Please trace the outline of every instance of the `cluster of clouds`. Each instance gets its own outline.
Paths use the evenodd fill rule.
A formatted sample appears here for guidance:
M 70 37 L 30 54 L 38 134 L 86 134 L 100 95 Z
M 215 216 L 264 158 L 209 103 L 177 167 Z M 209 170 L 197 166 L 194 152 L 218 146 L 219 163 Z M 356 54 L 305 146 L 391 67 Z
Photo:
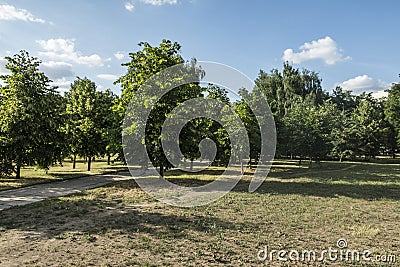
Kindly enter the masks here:
M 283 54 L 282 60 L 295 64 L 299 64 L 307 61 L 316 60 L 320 60 L 329 65 L 334 65 L 340 62 L 351 60 L 351 56 L 344 56 L 342 51 L 338 46 L 335 40 L 334 40 L 329 36 L 320 39 L 305 43 L 299 47 L 299 51 L 297 53 L 292 49 L 286 49 Z M 387 96 L 387 92 L 384 90 L 390 89 L 391 84 L 375 79 L 365 74 L 347 80 L 337 84 L 345 90 L 348 90 L 358 94 L 365 92 L 368 93 L 373 93 L 373 96 L 377 98 Z
M 82 55 L 80 52 L 75 50 L 75 39 L 64 39 L 58 38 L 60 39 L 39 40 L 35 41 L 46 51 L 39 52 L 39 55 L 55 60 L 64 60 L 71 61 L 75 63 L 83 65 L 96 66 L 104 66 L 104 60 L 98 54 L 94 54 L 86 56 Z
M 53 81 L 52 85 L 58 86 L 60 91 L 64 92 L 68 90 L 72 82 L 70 78 L 75 76 L 73 69 L 73 64 L 84 65 L 91 67 L 102 67 L 106 62 L 111 60 L 111 58 L 103 59 L 99 54 L 84 55 L 79 51 L 76 48 L 74 39 L 67 39 L 57 38 L 59 39 L 37 40 L 36 43 L 43 49 L 39 53 L 40 56 L 50 60 L 42 63 L 40 67 L 42 71 L 46 73 Z M 112 74 L 98 74 L 96 77 L 102 80 L 109 81 L 115 81 L 119 76 Z M 125 57 L 125 53 L 119 51 L 114 54 L 114 57 L 118 60 L 123 60 Z M 99 85 L 100 89 L 103 86 Z
M 333 65 L 339 62 L 348 60 L 352 59 L 349 56 L 345 57 L 341 51 L 338 47 L 336 43 L 331 37 L 327 36 L 324 38 L 305 43 L 299 47 L 300 52 L 296 52 L 292 49 L 286 49 L 282 58 L 285 62 L 286 61 L 290 62 L 294 64 L 299 64 L 306 61 L 319 59 L 323 61 L 328 65 Z
M 147 4 L 155 6 L 170 5 L 174 5 L 178 4 L 178 0 L 138 0 L 141 2 L 145 4 Z M 136 6 L 132 3 L 134 2 L 126 2 L 124 6 L 126 7 L 124 8 L 130 12 L 134 11 L 135 7 Z
M 373 93 L 372 95 L 377 98 L 383 97 L 388 95 L 388 93 L 384 91 L 388 89 L 391 87 L 391 84 L 384 82 L 380 80 L 376 80 L 367 75 L 361 75 L 356 77 L 355 77 L 338 84 L 340 86 L 345 90 L 349 90 L 355 93 L 355 94 L 359 94 L 364 92 L 369 93 Z
M 44 19 L 38 18 L 25 9 L 19 9 L 11 5 L 6 4 L 0 5 L 0 20 L 11 21 L 19 20 L 29 22 L 42 23 L 42 24 L 47 22 Z
M 71 82 L 68 78 L 76 75 L 73 70 L 74 64 L 92 67 L 103 67 L 111 58 L 105 59 L 97 54 L 85 55 L 75 48 L 75 39 L 67 39 L 57 38 L 59 39 L 37 40 L 36 42 L 40 47 L 39 56 L 46 58 L 48 61 L 42 63 L 41 68 L 54 82 L 54 85 L 60 86 L 64 90 L 69 87 Z M 345 61 L 351 60 L 351 57 L 345 56 L 333 38 L 326 36 L 327 37 L 307 42 L 300 46 L 296 52 L 293 48 L 286 49 L 283 53 L 282 60 L 287 61 L 293 64 L 300 64 L 307 61 L 315 60 L 319 60 L 330 66 Z M 346 90 L 350 90 L 356 93 L 369 92 L 373 92 L 376 97 L 380 97 L 388 94 L 384 91 L 390 87 L 390 84 L 373 78 L 365 74 L 347 80 L 337 84 Z M 37 17 L 27 10 L 23 9 L 7 4 L 2 4 L 0 7 L 0 21 L 21 21 L 45 24 L 46 20 Z M 142 3 L 155 6 L 170 5 L 174 5 L 178 4 L 178 0 L 135 0 Z M 113 74 L 98 74 L 96 78 L 107 81 L 115 81 L 118 77 Z M 130 12 L 134 11 L 135 7 L 134 2 L 130 1 L 124 4 L 125 9 Z M 126 53 L 119 51 L 114 54 L 115 59 L 121 61 L 126 57 Z M 5 73 L 2 67 L 5 63 L 4 58 L 0 57 L 0 73 Z

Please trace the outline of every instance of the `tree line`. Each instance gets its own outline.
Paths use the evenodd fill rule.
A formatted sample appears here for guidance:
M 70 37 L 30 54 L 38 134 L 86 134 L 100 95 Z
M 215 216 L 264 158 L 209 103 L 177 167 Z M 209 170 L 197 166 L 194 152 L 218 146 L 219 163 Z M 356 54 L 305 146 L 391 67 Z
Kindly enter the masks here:
M 77 77 L 66 94 L 60 95 L 49 79 L 39 68 L 41 61 L 24 51 L 6 59 L 7 74 L 0 75 L 1 82 L 0 91 L 0 176 L 15 174 L 19 179 L 22 166 L 31 166 L 46 169 L 53 165 L 62 163 L 64 159 L 71 158 L 75 164 L 77 156 L 87 159 L 89 171 L 93 157 L 106 156 L 109 160 L 116 155 L 123 161 L 121 137 L 123 133 L 122 122 L 130 102 L 139 99 L 136 95 L 141 85 L 154 74 L 168 67 L 183 63 L 195 69 L 196 59 L 185 61 L 181 55 L 179 43 L 163 40 L 157 47 L 145 42 L 139 43 L 140 51 L 130 53 L 130 61 L 123 64 L 128 71 L 114 83 L 122 87 L 120 97 L 109 90 L 99 91 L 91 79 Z M 318 73 L 306 69 L 300 70 L 285 62 L 282 71 L 274 69 L 269 72 L 260 71 L 255 83 L 267 99 L 274 117 L 277 131 L 277 157 L 286 157 L 319 161 L 323 159 L 333 159 L 340 160 L 361 158 L 370 159 L 380 155 L 396 156 L 400 142 L 400 84 L 393 84 L 387 98 L 377 99 L 366 93 L 356 95 L 339 87 L 329 93 L 322 88 L 322 80 Z M 218 99 L 233 109 L 243 122 L 249 138 L 250 162 L 255 164 L 260 156 L 261 145 L 260 128 L 248 103 L 261 97 L 254 91 L 243 88 L 239 90 L 240 100 L 232 101 L 228 96 L 228 90 L 211 84 L 203 85 L 194 83 L 178 87 L 170 92 L 157 102 L 146 124 L 146 137 L 143 143 L 154 166 L 159 167 L 161 175 L 171 166 L 164 153 L 161 143 L 161 129 L 165 120 L 174 107 L 190 99 L 198 97 Z M 216 121 L 203 117 L 188 122 L 180 134 L 179 144 L 183 154 L 191 162 L 200 157 L 199 144 L 205 137 L 213 140 L 217 148 L 217 153 L 213 164 L 226 165 L 233 151 L 227 131 Z M 199 70 L 195 70 L 197 76 L 205 75 Z M 145 127 L 137 122 L 133 127 Z M 239 161 L 243 161 L 240 155 L 234 155 Z M 140 99 L 144 105 L 143 95 Z

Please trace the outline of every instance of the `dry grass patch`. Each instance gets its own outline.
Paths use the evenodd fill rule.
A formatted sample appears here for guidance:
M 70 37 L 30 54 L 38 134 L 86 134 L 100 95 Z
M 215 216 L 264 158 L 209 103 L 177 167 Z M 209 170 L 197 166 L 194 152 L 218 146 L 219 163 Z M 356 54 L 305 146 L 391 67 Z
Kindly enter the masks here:
M 272 249 L 298 250 L 311 249 L 320 250 L 335 246 L 338 238 L 346 238 L 350 249 L 369 249 L 376 254 L 396 254 L 400 258 L 400 190 L 399 165 L 394 164 L 385 166 L 355 163 L 357 167 L 340 172 L 323 172 L 319 175 L 312 170 L 306 175 L 303 168 L 276 168 L 260 189 L 251 194 L 247 191 L 251 176 L 246 176 L 233 191 L 211 205 L 193 208 L 178 208 L 165 205 L 154 200 L 138 188 L 134 181 L 125 181 L 71 196 L 46 201 L 23 207 L 15 208 L 0 212 L 0 266 L 222 266 L 302 266 L 300 262 L 259 262 L 256 253 L 267 245 Z M 201 185 L 213 179 L 220 169 L 211 169 L 208 173 L 187 176 L 175 171 L 169 173 L 166 178 L 184 185 Z M 390 266 L 386 264 L 328 262 L 322 265 L 343 266 Z M 323 163 L 328 170 L 344 169 L 346 165 Z M 318 266 L 322 264 L 303 263 L 303 266 Z M 281 163 L 289 166 L 293 163 L 289 161 Z M 299 179 L 293 176 L 298 171 Z M 384 177 L 380 182 L 377 177 Z

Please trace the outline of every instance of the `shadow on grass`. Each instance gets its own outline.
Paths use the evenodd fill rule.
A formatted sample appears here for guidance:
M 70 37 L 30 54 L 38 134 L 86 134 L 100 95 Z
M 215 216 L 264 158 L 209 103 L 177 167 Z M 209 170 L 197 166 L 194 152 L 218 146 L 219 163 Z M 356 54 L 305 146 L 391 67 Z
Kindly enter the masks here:
M 267 180 L 253 193 L 264 194 L 277 194 L 286 195 L 295 194 L 307 196 L 313 196 L 331 198 L 336 198 L 340 196 L 348 197 L 352 198 L 370 200 L 383 199 L 400 200 L 400 185 L 394 184 L 360 184 L 338 183 L 306 182 L 297 182 L 271 181 Z M 184 186 L 201 186 L 206 184 L 210 181 L 202 181 L 194 179 L 168 179 L 170 182 Z M 249 193 L 248 190 L 250 183 L 247 181 L 240 181 L 232 191 L 239 193 Z
M 307 196 L 312 196 L 334 198 L 341 196 L 359 199 L 371 200 L 382 199 L 400 200 L 400 165 L 390 165 L 373 163 L 341 162 L 325 162 L 320 165 L 307 169 L 292 167 L 286 165 L 284 169 L 280 169 L 270 172 L 268 177 L 256 193 L 267 194 L 295 194 Z M 205 170 L 199 173 L 188 174 L 178 170 L 169 170 L 165 179 L 175 184 L 188 187 L 199 187 L 212 182 L 212 179 L 204 179 L 204 177 L 209 178 L 223 174 L 223 170 L 212 169 L 210 170 Z M 248 193 L 249 184 L 249 180 L 241 180 L 233 190 L 235 192 Z M 293 161 L 289 162 L 293 167 Z M 288 163 L 282 161 L 282 165 Z M 247 175 L 253 175 L 250 171 Z M 277 162 L 278 167 L 281 162 Z
M 220 229 L 236 229 L 241 226 L 236 223 L 234 224 L 220 219 L 215 216 L 203 216 L 193 213 L 185 216 L 177 215 L 174 208 L 159 206 L 155 202 L 135 206 L 127 206 L 119 201 L 108 200 L 99 198 L 91 199 L 78 199 L 86 194 L 75 194 L 74 197 L 66 199 L 57 199 L 49 200 L 21 207 L 16 207 L 6 210 L 0 212 L 0 229 L 17 229 L 25 231 L 31 231 L 39 233 L 48 238 L 58 238 L 63 234 L 67 232 L 77 232 L 87 234 L 102 234 L 109 233 L 116 230 L 122 234 L 145 233 L 162 238 L 187 238 L 188 231 L 193 231 L 211 233 Z M 163 211 L 157 212 L 157 209 L 164 209 Z M 145 207 L 148 204 L 149 208 Z
M 97 196 L 93 198 L 85 198 L 86 194 L 91 194 L 85 192 L 68 198 L 49 200 L 26 206 L 0 211 L 0 229 L 17 229 L 38 232 L 48 237 L 56 237 L 67 232 L 78 232 L 92 234 L 99 234 L 117 230 L 127 234 L 140 232 L 163 238 L 186 238 L 188 231 L 204 232 L 209 233 L 222 228 L 239 229 L 246 226 L 237 223 L 233 224 L 228 221 L 222 220 L 217 215 L 198 215 L 194 209 L 192 213 L 182 212 L 183 215 L 179 215 L 180 209 L 175 208 L 152 202 L 139 205 L 126 206 L 126 203 L 121 200 L 114 200 Z M 303 175 L 304 169 L 292 169 L 291 173 L 312 179 L 305 181 L 297 178 L 285 179 L 285 172 L 277 172 L 272 174 L 284 179 L 267 179 L 254 194 L 287 195 L 297 195 L 330 198 L 345 197 L 368 200 L 385 199 L 400 201 L 400 186 L 397 172 L 398 164 L 392 167 L 376 164 L 366 165 L 362 164 L 342 172 L 336 172 L 332 169 L 322 172 L 314 169 Z M 201 186 L 211 182 L 195 175 L 185 176 L 179 171 L 174 170 L 169 172 L 167 179 L 173 183 L 185 186 Z M 249 180 L 241 180 L 232 191 L 236 193 L 248 194 Z M 128 189 L 137 188 L 137 184 L 133 181 L 125 181 L 110 185 L 118 188 Z M 212 176 L 221 174 L 222 170 L 211 169 L 196 175 L 208 175 Z M 392 181 L 397 183 L 360 183 L 364 181 Z M 338 165 L 346 168 L 352 165 L 350 163 L 343 165 Z M 329 169 L 337 165 L 329 165 Z M 163 209 L 158 212 L 157 209 Z

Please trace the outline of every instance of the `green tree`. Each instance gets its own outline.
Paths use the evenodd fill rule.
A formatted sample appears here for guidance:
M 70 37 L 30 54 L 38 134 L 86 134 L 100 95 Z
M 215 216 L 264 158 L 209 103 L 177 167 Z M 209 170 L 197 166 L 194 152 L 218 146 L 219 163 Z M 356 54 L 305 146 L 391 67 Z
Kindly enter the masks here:
M 373 158 L 381 152 L 385 128 L 384 113 L 382 103 L 375 99 L 369 94 L 361 94 L 358 98 L 358 105 L 351 115 L 351 124 L 353 137 L 352 140 L 356 140 L 357 144 L 355 146 L 355 153 L 360 156 L 364 156 L 366 159 Z
M 340 111 L 344 111 L 347 115 L 351 113 L 356 107 L 357 105 L 356 100 L 354 95 L 352 95 L 351 91 L 346 90 L 342 90 L 344 89 L 338 85 L 333 91 L 333 92 L 330 98 L 331 98 L 332 102 L 337 106 Z
M 169 40 L 163 39 L 159 46 L 154 47 L 146 42 L 141 42 L 138 44 L 142 49 L 129 55 L 131 59 L 130 62 L 124 63 L 121 65 L 128 68 L 127 73 L 119 78 L 114 84 L 120 84 L 122 88 L 121 101 L 118 102 L 118 109 L 120 109 L 121 114 L 125 114 L 126 109 L 134 94 L 145 81 L 155 74 L 169 67 L 185 62 L 180 54 L 181 45 L 176 42 L 172 42 Z
M 98 96 L 96 93 L 96 87 L 95 83 L 85 77 L 84 79 L 78 77 L 71 85 L 71 89 L 67 96 L 66 112 L 68 119 L 66 126 L 66 133 L 69 138 L 69 145 L 74 158 L 74 166 L 75 162 L 76 156 L 86 157 L 88 163 L 87 168 L 90 172 L 91 166 L 92 158 L 98 155 L 103 151 L 102 148 L 103 143 L 102 126 L 99 122 L 98 115 L 99 107 L 103 108 L 98 102 Z
M 399 147 L 400 145 L 400 84 L 396 83 L 398 84 L 394 84 L 388 92 L 389 93 L 386 103 L 385 101 L 385 106 L 384 110 L 386 119 L 392 126 L 394 131 L 395 131 L 395 135 L 397 135 L 397 143 Z
M 292 158 L 294 156 L 299 156 L 300 158 L 307 157 L 312 161 L 313 159 L 317 161 L 326 157 L 331 150 L 331 133 L 335 126 L 336 118 L 336 107 L 329 102 L 319 106 L 312 106 L 299 100 L 298 102 L 293 103 L 291 107 L 287 110 L 287 113 L 283 119 L 283 122 L 285 130 L 286 145 L 286 150 Z
M 61 111 L 63 103 L 62 97 L 55 91 L 55 87 L 49 87 L 50 80 L 44 73 L 39 71 L 39 66 L 41 62 L 36 58 L 30 57 L 28 52 L 22 51 L 12 57 L 6 57 L 7 62 L 6 67 L 10 73 L 0 76 L 0 79 L 4 81 L 4 86 L 0 87 L 1 103 L 0 108 L 1 158 L 0 162 L 6 173 L 10 172 L 11 167 L 16 174 L 16 178 L 20 178 L 20 169 L 25 165 L 31 165 L 35 164 L 39 167 L 47 169 L 57 159 L 61 159 L 62 147 L 61 143 L 63 139 L 61 129 L 63 120 Z
M 239 95 L 243 98 L 235 103 L 235 111 L 238 115 L 244 124 L 246 128 L 249 139 L 250 145 L 249 149 L 250 155 L 250 160 L 249 162 L 251 167 L 252 162 L 257 164 L 260 156 L 261 148 L 261 138 L 260 127 L 256 117 L 248 104 L 248 103 L 252 103 L 254 97 L 257 98 L 252 91 L 251 95 L 246 89 L 239 89 Z
M 127 115 L 132 125 L 123 130 L 123 136 L 136 135 L 145 129 L 145 140 L 142 140 L 143 147 L 137 149 L 131 153 L 124 153 L 128 158 L 137 162 L 141 161 L 143 157 L 144 149 L 146 149 L 153 165 L 159 167 L 160 171 L 160 176 L 163 177 L 165 169 L 171 167 L 169 162 L 164 153 L 161 142 L 162 137 L 161 132 L 163 124 L 169 113 L 177 106 L 187 100 L 199 96 L 200 92 L 200 87 L 196 84 L 189 84 L 181 86 L 169 92 L 158 101 L 154 102 L 154 93 L 152 88 L 144 88 L 138 89 L 152 76 L 166 68 L 185 62 L 179 52 L 181 47 L 177 42 L 172 42 L 168 40 L 163 40 L 159 46 L 154 47 L 145 42 L 139 43 L 142 50 L 130 54 L 131 61 L 122 65 L 128 67 L 127 73 L 118 79 L 116 83 L 122 85 L 122 91 L 121 100 L 116 108 L 124 115 L 129 103 L 133 103 L 139 110 L 131 111 Z M 182 79 L 186 75 L 199 78 L 202 74 L 201 70 L 197 69 L 195 59 L 185 65 L 181 70 Z M 140 111 L 140 109 L 148 110 L 152 107 L 151 111 L 146 122 L 141 121 L 134 113 Z M 143 166 L 148 164 L 145 162 L 140 162 Z M 157 86 L 167 86 L 169 85 L 163 84 Z M 172 83 L 176 82 L 171 80 Z
M 107 89 L 108 90 L 96 92 L 96 106 L 95 104 L 96 113 L 95 111 L 96 124 L 100 129 L 102 138 L 101 139 L 101 143 L 99 146 L 99 154 L 107 156 L 107 164 L 110 165 L 111 161 L 111 157 L 121 152 L 122 145 L 121 124 L 121 120 L 120 113 L 116 110 L 114 108 L 115 103 L 117 103 L 119 99 L 111 90 Z

